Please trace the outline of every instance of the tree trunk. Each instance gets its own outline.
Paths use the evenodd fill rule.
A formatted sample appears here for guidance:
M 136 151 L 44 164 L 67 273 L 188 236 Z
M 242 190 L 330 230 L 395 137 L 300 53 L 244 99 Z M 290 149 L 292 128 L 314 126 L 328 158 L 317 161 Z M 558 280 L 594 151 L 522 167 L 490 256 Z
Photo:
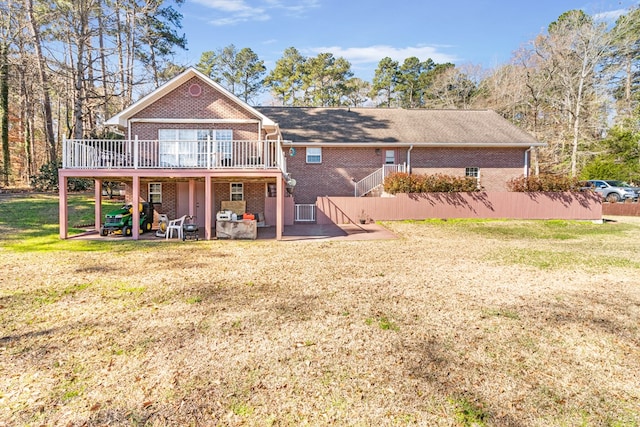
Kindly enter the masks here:
M 49 162 L 57 162 L 57 158 L 55 138 L 53 130 L 53 125 L 49 83 L 45 68 L 45 60 L 42 51 L 40 34 L 38 24 L 35 19 L 33 8 L 33 0 L 25 0 L 25 5 L 27 9 L 28 17 L 28 24 L 33 38 L 40 81 L 43 92 L 43 107 L 45 124 L 44 129 L 48 158 Z
M 119 0 L 117 0 L 115 4 L 116 24 L 116 41 L 117 45 L 116 47 L 118 54 L 118 58 L 120 86 L 120 97 L 119 95 L 120 103 L 120 109 L 123 109 L 127 106 L 125 100 L 125 92 L 126 79 L 124 61 L 125 50 L 122 38 L 122 26 L 120 14 L 121 5 Z
M 27 78 L 25 70 L 28 68 L 26 62 L 20 71 L 21 104 L 22 104 L 20 119 L 21 123 L 21 127 L 23 131 L 21 140 L 24 148 L 25 164 L 25 170 L 23 180 L 27 183 L 30 176 L 34 176 L 36 171 L 35 169 L 33 159 L 33 147 L 31 138 L 32 120 L 32 104 L 29 97 L 31 92 L 27 89 Z
M 103 25 L 104 25 L 102 9 L 102 4 L 98 4 L 98 28 L 99 50 L 102 79 L 103 110 L 104 118 L 107 119 L 110 117 L 109 100 L 109 93 L 107 79 L 106 54 L 104 44 L 104 30 Z
M 84 1 L 77 4 L 77 14 L 76 18 L 79 22 L 77 23 L 78 27 L 75 35 L 77 52 L 76 61 L 74 95 L 75 93 L 74 106 L 74 138 L 81 139 L 84 137 L 84 125 L 83 121 L 84 115 L 84 103 L 85 95 L 84 84 L 85 76 L 84 70 L 89 66 L 85 63 L 86 49 L 89 37 L 88 33 L 89 7 Z
M 135 1 L 128 17 L 129 21 L 129 26 L 127 34 L 127 48 L 126 55 L 127 53 L 126 82 L 127 82 L 125 90 L 125 107 L 128 107 L 132 103 L 133 95 L 133 87 L 134 83 L 133 80 L 134 76 L 133 72 L 135 52 L 135 34 L 136 18 Z
M 11 162 L 9 142 L 9 80 L 8 51 L 8 44 L 4 42 L 0 44 L 0 130 L 2 150 L 3 166 L 2 171 L 4 186 L 9 186 L 9 179 L 11 171 Z

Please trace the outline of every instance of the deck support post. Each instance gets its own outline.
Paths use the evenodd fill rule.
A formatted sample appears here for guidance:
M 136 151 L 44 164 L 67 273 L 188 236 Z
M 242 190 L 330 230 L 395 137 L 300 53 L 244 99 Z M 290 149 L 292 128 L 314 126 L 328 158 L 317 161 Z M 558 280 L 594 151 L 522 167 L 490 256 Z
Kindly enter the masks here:
M 94 198 L 95 202 L 94 217 L 94 229 L 99 232 L 101 227 L 102 210 L 101 206 L 102 202 L 102 179 L 94 179 Z
M 133 185 L 132 206 L 133 210 L 132 215 L 132 234 L 133 240 L 139 240 L 140 230 L 140 211 L 139 207 L 140 201 L 140 177 L 137 175 L 133 175 Z
M 59 235 L 60 239 L 68 239 L 68 197 L 67 190 L 68 178 L 60 173 L 59 174 Z
M 212 191 L 211 178 L 208 174 L 205 178 L 205 205 L 204 209 L 205 215 L 204 221 L 205 231 L 205 240 L 211 240 L 212 238 L 211 234 L 212 214 Z
M 285 185 L 283 177 L 280 173 L 276 179 L 276 240 L 282 240 L 282 237 L 284 225 L 284 199 Z

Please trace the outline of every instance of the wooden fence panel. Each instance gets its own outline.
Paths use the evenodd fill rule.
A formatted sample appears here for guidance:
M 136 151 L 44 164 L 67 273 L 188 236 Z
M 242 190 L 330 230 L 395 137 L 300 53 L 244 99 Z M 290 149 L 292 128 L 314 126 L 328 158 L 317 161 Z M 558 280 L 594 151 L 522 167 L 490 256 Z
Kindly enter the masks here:
M 450 218 L 545 219 L 602 220 L 602 203 L 598 194 L 592 193 L 525 193 L 503 192 L 479 192 L 477 193 L 440 193 L 398 194 L 392 197 L 319 197 L 316 202 L 317 208 L 317 223 L 322 224 L 334 223 L 341 224 L 352 222 L 357 223 L 362 216 L 375 220 L 394 220 L 438 218 L 446 219 Z

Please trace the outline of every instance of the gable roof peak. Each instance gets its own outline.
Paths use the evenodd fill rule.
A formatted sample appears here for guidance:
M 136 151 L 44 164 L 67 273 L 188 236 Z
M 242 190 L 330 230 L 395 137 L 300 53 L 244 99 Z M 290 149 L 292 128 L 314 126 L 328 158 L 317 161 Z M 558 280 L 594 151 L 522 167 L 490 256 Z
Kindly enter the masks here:
M 184 83 L 195 77 L 202 81 L 205 84 L 210 86 L 227 98 L 254 116 L 261 120 L 263 127 L 275 127 L 276 123 L 248 104 L 208 76 L 193 67 L 190 67 L 185 70 L 134 103 L 106 121 L 105 125 L 114 125 L 126 129 L 128 120 L 137 113 L 166 95 Z

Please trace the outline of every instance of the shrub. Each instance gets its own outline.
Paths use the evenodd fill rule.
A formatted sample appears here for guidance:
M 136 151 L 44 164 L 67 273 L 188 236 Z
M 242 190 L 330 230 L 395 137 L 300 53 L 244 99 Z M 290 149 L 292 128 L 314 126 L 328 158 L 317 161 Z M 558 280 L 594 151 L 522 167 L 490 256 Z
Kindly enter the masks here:
M 477 180 L 473 177 L 460 177 L 441 174 L 426 175 L 402 173 L 393 173 L 386 177 L 384 181 L 384 191 L 391 194 L 404 193 L 454 192 L 474 192 L 482 190 L 478 186 Z
M 539 175 L 526 177 L 522 176 L 512 179 L 507 182 L 507 187 L 509 191 L 516 192 L 552 192 L 575 191 L 580 191 L 581 184 L 578 178 L 571 177 L 564 175 L 541 174 Z
M 58 189 L 58 170 L 60 165 L 54 162 L 50 162 L 42 165 L 39 170 L 39 173 L 35 175 L 30 177 L 31 185 L 35 190 L 42 191 L 53 191 Z
M 384 187 L 384 191 L 391 194 L 402 193 L 410 193 L 414 187 L 414 178 L 410 174 L 402 172 L 393 173 L 386 177 L 385 177 L 383 185 Z
M 54 162 L 49 162 L 41 166 L 38 174 L 30 177 L 31 187 L 38 191 L 57 191 L 59 187 L 58 176 L 58 170 L 61 166 L 61 164 Z M 87 179 L 73 178 L 69 178 L 67 184 L 68 191 L 83 191 L 92 188 L 92 181 Z

